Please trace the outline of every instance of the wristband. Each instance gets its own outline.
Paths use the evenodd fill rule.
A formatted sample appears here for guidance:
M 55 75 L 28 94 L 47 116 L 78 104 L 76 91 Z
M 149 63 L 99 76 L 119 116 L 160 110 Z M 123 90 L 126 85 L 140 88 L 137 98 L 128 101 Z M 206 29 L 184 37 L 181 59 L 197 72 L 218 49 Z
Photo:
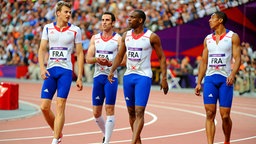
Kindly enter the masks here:
M 98 58 L 94 57 L 94 62 L 97 63 L 97 59 Z

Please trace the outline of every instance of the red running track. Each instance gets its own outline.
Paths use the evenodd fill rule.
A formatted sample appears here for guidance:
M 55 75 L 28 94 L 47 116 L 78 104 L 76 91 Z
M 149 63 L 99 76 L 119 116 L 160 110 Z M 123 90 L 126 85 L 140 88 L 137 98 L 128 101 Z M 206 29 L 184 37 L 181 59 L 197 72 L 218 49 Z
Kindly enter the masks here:
M 198 97 L 194 95 L 192 90 L 179 90 L 181 91 L 171 90 L 166 96 L 157 88 L 153 87 L 146 111 L 145 120 L 145 125 L 141 135 L 143 144 L 207 144 L 206 139 L 204 125 L 205 120 L 204 109 L 202 103 L 202 97 Z M 69 96 L 66 109 L 66 120 L 63 132 L 64 133 L 63 144 L 100 144 L 102 139 L 102 135 L 95 123 L 92 116 L 91 101 L 91 85 L 85 85 L 83 91 L 81 92 L 76 91 L 76 87 L 72 87 Z M 29 117 L 11 120 L 0 121 L 0 144 L 50 144 L 52 139 L 52 132 L 45 122 L 41 113 Z M 244 97 L 234 96 L 232 111 L 233 128 L 231 140 L 231 144 L 256 144 L 256 97 Z M 128 120 L 128 116 L 123 97 L 122 87 L 120 87 L 118 91 L 118 96 L 116 106 L 116 125 L 111 140 L 111 144 L 130 144 L 131 132 Z M 19 82 L 19 100 L 31 103 L 40 106 L 40 95 L 41 83 L 23 82 Z M 223 135 L 221 125 L 220 115 L 217 113 L 216 120 L 216 127 L 215 144 L 223 144 Z

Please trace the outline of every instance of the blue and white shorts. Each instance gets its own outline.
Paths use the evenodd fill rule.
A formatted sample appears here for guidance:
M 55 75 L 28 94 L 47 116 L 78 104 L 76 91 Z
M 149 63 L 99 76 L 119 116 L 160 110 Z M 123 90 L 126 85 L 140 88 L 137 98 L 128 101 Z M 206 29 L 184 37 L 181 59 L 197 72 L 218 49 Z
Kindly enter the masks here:
M 123 78 L 123 86 L 125 99 L 127 106 L 146 106 L 148 101 L 151 88 L 152 80 L 150 77 L 143 76 L 136 74 L 128 74 L 130 75 L 125 75 Z
M 204 104 L 217 104 L 218 99 L 219 101 L 219 105 L 222 107 L 226 107 L 230 108 L 232 106 L 233 94 L 233 85 L 230 86 L 226 84 L 227 77 L 217 74 L 213 74 L 215 75 L 207 76 L 205 78 L 204 83 L 203 96 L 204 100 Z
M 54 67 L 49 69 L 48 70 L 48 71 L 50 74 L 47 79 L 45 79 L 42 87 L 41 96 L 42 99 L 48 99 L 52 100 L 53 97 L 57 89 L 57 97 L 64 98 L 66 99 L 68 96 L 70 89 L 72 81 L 72 72 L 71 70 L 59 67 Z

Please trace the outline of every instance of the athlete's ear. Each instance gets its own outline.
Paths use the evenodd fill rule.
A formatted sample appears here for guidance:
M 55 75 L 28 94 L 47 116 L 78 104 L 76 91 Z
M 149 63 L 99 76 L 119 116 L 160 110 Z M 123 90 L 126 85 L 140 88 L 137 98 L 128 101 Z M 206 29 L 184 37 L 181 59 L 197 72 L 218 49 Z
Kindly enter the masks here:
M 143 23 L 143 19 L 141 18 L 139 18 L 139 23 Z
M 220 17 L 218 21 L 221 23 L 223 23 L 223 19 L 221 18 Z
M 61 9 L 60 11 L 56 11 L 56 15 L 58 18 L 61 12 Z
M 112 27 L 116 26 L 115 25 L 115 22 L 117 21 L 112 21 Z
M 60 12 L 61 11 L 56 11 L 56 17 L 58 17 Z

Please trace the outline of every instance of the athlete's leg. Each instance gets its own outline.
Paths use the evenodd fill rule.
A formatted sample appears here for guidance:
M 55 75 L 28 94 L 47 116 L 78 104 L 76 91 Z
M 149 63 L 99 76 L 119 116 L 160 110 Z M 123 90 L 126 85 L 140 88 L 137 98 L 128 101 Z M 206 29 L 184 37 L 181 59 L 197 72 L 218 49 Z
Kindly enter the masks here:
M 215 124 L 214 122 L 216 114 L 216 105 L 214 104 L 205 104 L 206 118 L 206 124 L 205 122 L 206 132 L 208 144 L 213 144 L 214 140 L 215 132 Z
M 105 136 L 105 121 L 102 115 L 102 110 L 105 97 L 104 90 L 104 84 L 102 83 L 103 81 L 103 76 L 102 75 L 95 77 L 93 80 L 93 84 L 92 97 L 93 111 L 93 115 L 95 119 L 95 121 L 97 125 L 100 129 L 103 135 L 104 138 Z
M 145 107 L 143 106 L 135 106 L 135 116 L 136 118 L 133 124 L 133 132 L 132 143 L 135 144 L 141 144 L 141 142 L 140 135 L 144 125 L 144 117 Z
M 61 68 L 56 68 L 56 77 L 58 78 L 57 81 L 57 91 L 56 108 L 56 112 L 54 124 L 54 138 L 58 139 L 59 140 L 61 138 L 62 134 L 63 127 L 65 122 L 65 111 L 66 103 L 70 89 L 72 81 L 72 71 L 70 70 L 65 69 Z
M 105 83 L 104 90 L 106 98 L 105 97 L 106 102 L 105 100 L 106 105 L 105 106 L 106 113 L 107 119 L 106 117 L 105 132 L 105 143 L 108 144 L 112 135 L 115 124 L 115 115 L 114 117 L 115 112 L 115 108 L 116 98 L 118 86 L 118 79 L 116 78 L 114 78 L 114 82 L 112 83 L 109 82 L 107 78 L 107 76 L 105 76 Z
M 225 142 L 230 142 L 230 139 L 232 127 L 232 121 L 230 115 L 230 113 L 231 109 L 226 107 L 220 107 L 220 112 L 222 120 L 222 125 L 223 131 L 225 138 Z
M 106 115 L 105 130 L 105 139 L 104 144 L 108 144 L 110 141 L 110 139 L 112 135 L 115 124 L 114 108 L 114 105 L 106 105 L 106 113 L 107 117 Z
M 95 120 L 95 121 L 97 125 L 100 129 L 104 137 L 105 135 L 105 121 L 102 115 L 102 107 L 104 106 L 100 105 L 98 106 L 93 106 L 93 113 Z
M 227 86 L 224 82 L 220 88 L 220 112 L 222 120 L 222 127 L 225 138 L 225 143 L 230 142 L 230 139 L 232 127 L 232 121 L 230 116 L 232 103 L 233 99 L 233 86 Z
M 138 79 L 136 79 L 135 92 L 135 120 L 133 126 L 133 134 L 132 143 L 137 144 L 141 144 L 141 140 L 140 135 L 142 130 L 144 126 L 144 116 L 145 110 L 148 100 L 150 92 L 151 85 L 152 79 L 148 77 L 142 76 L 138 76 Z
M 114 105 L 110 105 L 106 104 L 105 106 L 106 114 L 105 129 L 105 137 L 104 144 L 108 144 L 110 141 L 110 139 L 112 135 L 115 124 L 114 108 Z
M 130 75 L 125 75 L 123 78 L 123 82 L 124 98 L 126 102 L 127 108 L 127 109 L 129 116 L 129 121 L 132 132 L 133 130 L 133 125 L 136 117 L 135 116 L 135 100 L 134 95 L 135 97 L 134 88 L 133 79 L 135 78 Z
M 135 144 L 140 144 L 141 142 L 140 136 L 136 137 L 134 136 L 138 134 L 139 133 L 135 134 L 135 131 L 137 124 L 135 124 L 136 119 L 137 121 L 136 117 L 135 106 L 128 106 L 127 108 L 129 116 L 129 120 L 130 126 L 132 130 L 133 133 L 132 138 L 132 142 L 130 143 Z
M 217 106 L 216 106 L 218 98 L 219 98 L 219 91 L 217 85 L 215 76 L 211 76 L 209 77 L 205 77 L 204 87 L 203 96 L 204 104 L 206 115 L 206 120 L 205 125 L 206 129 L 206 133 L 208 144 L 213 144 L 214 140 L 215 132 L 215 125 L 214 121 L 215 119 Z
M 141 76 L 140 76 L 132 74 L 131 75 L 127 75 L 123 77 L 124 96 L 125 96 L 126 103 L 129 116 L 129 122 L 133 133 L 132 138 L 132 144 L 141 144 L 140 134 L 144 124 L 144 116 L 142 119 L 141 116 L 143 110 L 136 106 L 134 105 L 137 105 L 135 98 L 136 92 L 136 88 L 135 88 L 139 82 L 144 84 L 141 85 L 146 85 L 148 84 L 142 81 L 139 81 Z M 144 101 L 144 95 L 145 93 L 147 96 L 147 91 L 151 91 L 146 89 L 142 86 L 137 88 L 138 92 L 137 91 L 138 99 L 143 99 L 143 100 L 140 101 Z M 142 94 L 139 91 L 139 90 L 143 91 Z M 139 100 L 138 105 L 140 105 L 141 104 Z M 137 117 L 138 115 L 138 119 L 137 121 Z M 151 78 L 150 81 L 151 83 Z M 146 105 L 145 102 L 144 104 Z M 141 107 L 143 107 L 142 105 Z M 142 127 L 141 125 L 142 123 Z
M 51 104 L 52 100 L 48 99 L 42 99 L 41 106 L 41 110 L 46 121 L 52 130 L 54 131 L 54 124 L 55 116 L 51 109 Z
M 64 98 L 57 97 L 56 110 L 56 114 L 54 124 L 54 138 L 59 139 L 61 137 L 62 131 L 64 125 L 65 119 L 65 111 L 66 103 L 66 99 Z
M 135 113 L 135 106 L 128 106 L 127 108 L 129 116 L 129 120 L 130 126 L 133 132 L 133 126 L 136 118 Z
M 51 108 L 52 99 L 56 91 L 56 82 L 53 77 L 53 75 L 51 75 L 45 80 L 44 81 L 41 92 L 41 110 L 46 121 L 52 130 L 54 131 L 54 124 L 55 116 Z M 53 69 L 49 69 L 50 74 L 52 70 Z

